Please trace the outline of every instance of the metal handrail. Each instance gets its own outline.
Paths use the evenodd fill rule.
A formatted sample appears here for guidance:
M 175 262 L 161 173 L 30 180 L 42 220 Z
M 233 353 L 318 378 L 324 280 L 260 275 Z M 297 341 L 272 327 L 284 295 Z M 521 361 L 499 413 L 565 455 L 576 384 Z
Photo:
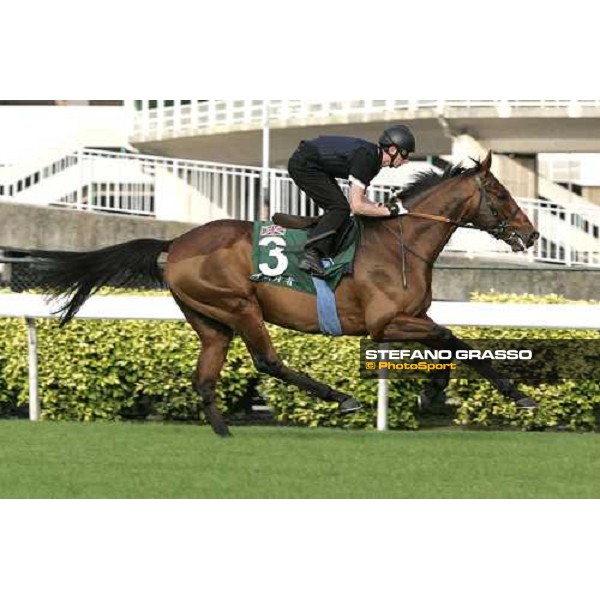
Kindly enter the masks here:
M 188 101 L 174 100 L 172 105 L 166 105 L 164 101 L 156 101 L 156 107 L 151 108 L 149 101 L 129 101 L 142 103 L 136 110 L 134 105 L 129 112 L 133 116 L 132 139 L 136 141 L 174 137 L 183 133 L 189 135 L 206 133 L 221 128 L 234 129 L 239 126 L 261 128 L 267 103 L 271 122 L 293 122 L 320 121 L 338 118 L 359 119 L 376 116 L 385 119 L 397 118 L 400 113 L 411 113 L 429 111 L 434 115 L 443 115 L 445 111 L 458 109 L 477 110 L 491 110 L 496 117 L 507 117 L 515 110 L 542 109 L 554 109 L 563 111 L 566 116 L 581 116 L 584 110 L 600 110 L 600 100 L 435 100 L 194 100 Z
M 269 169 L 267 173 L 271 200 L 269 207 L 260 204 L 260 184 L 262 171 L 259 167 L 232 165 L 213 162 L 124 154 L 95 150 L 76 152 L 77 160 L 67 161 L 68 167 L 40 180 L 36 185 L 11 199 L 15 202 L 26 201 L 31 204 L 66 206 L 72 209 L 144 216 L 152 218 L 200 223 L 221 218 L 251 220 L 267 218 L 276 211 L 312 216 L 318 213 L 317 207 L 295 185 L 285 170 Z M 600 207 L 580 202 L 565 204 L 523 197 L 519 202 L 541 234 L 540 240 L 528 253 L 527 260 L 553 262 L 561 264 L 600 267 Z M 480 232 L 462 230 L 455 233 L 447 248 L 446 253 L 464 253 L 470 256 L 500 256 L 511 252 L 507 246 Z M 378 202 L 389 195 L 391 187 L 374 185 L 369 188 L 369 197 Z M 344 190 L 347 182 L 340 182 Z

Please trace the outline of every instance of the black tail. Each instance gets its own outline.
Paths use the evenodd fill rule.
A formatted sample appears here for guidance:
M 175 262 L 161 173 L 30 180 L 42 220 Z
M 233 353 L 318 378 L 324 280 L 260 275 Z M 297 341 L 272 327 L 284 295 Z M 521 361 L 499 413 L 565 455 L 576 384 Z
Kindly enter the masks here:
M 163 284 L 162 274 L 157 262 L 159 255 L 169 249 L 171 242 L 149 239 L 140 239 L 100 249 L 96 251 L 86 252 L 34 251 L 31 254 L 37 261 L 42 289 L 52 298 L 60 298 L 65 301 L 57 312 L 61 315 L 61 326 L 69 322 L 79 310 L 87 299 L 105 285 L 125 285 L 141 275 Z

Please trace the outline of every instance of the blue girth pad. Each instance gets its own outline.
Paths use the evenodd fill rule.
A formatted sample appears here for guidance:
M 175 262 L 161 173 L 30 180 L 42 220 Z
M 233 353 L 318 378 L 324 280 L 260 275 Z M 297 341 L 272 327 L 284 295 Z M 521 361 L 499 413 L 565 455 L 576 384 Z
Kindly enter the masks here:
M 317 294 L 317 306 L 319 326 L 321 331 L 326 334 L 333 336 L 338 336 L 342 335 L 342 330 L 336 306 L 335 294 L 323 279 L 311 277 Z M 327 259 L 322 259 L 323 268 L 328 268 L 332 263 Z

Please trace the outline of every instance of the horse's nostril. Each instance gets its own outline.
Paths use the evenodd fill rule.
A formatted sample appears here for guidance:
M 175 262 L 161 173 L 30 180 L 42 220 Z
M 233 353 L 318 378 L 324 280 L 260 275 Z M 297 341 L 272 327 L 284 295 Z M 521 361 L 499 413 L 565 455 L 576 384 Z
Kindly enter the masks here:
M 540 236 L 539 232 L 535 231 L 530 235 L 528 242 L 528 245 L 533 245 L 537 240 Z

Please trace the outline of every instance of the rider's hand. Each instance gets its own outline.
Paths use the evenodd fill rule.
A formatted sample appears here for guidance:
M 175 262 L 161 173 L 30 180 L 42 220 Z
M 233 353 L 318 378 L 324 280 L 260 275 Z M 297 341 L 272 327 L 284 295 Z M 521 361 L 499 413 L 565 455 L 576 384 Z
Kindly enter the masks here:
M 390 212 L 390 216 L 397 217 L 408 213 L 408 210 L 403 206 L 402 201 L 399 201 L 394 203 L 386 206 Z

